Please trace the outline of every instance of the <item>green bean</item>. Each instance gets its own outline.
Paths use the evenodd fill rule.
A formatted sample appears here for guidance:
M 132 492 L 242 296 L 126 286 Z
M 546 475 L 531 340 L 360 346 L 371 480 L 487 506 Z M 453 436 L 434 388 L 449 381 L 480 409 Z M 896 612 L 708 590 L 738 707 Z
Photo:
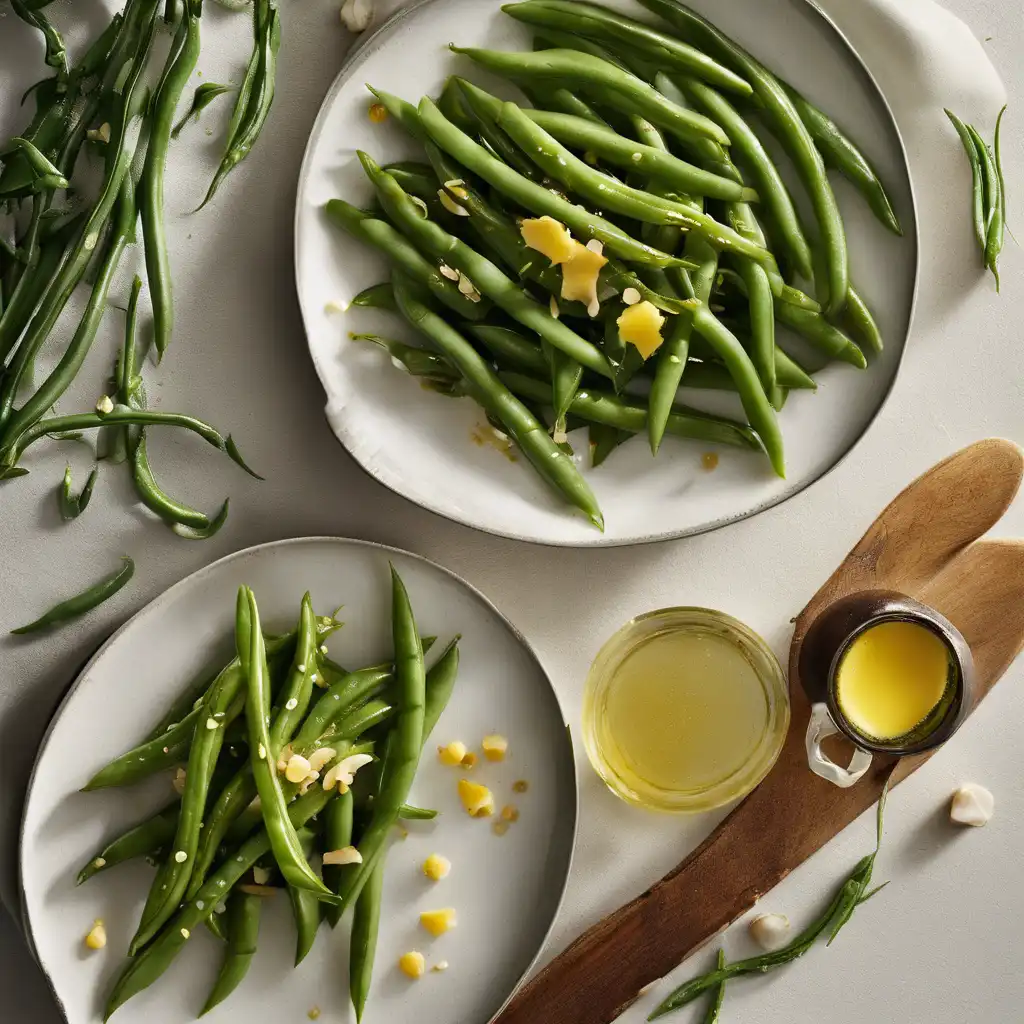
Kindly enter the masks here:
M 76 496 L 72 491 L 72 479 L 70 465 L 67 464 L 61 486 L 58 492 L 58 504 L 61 517 L 66 521 L 73 520 L 86 510 L 92 495 L 98 474 L 98 467 L 93 468 L 80 494 Z
M 703 1024 L 717 1024 L 724 1000 L 725 984 L 721 983 L 713 989 L 712 998 L 708 1006 L 704 1017 Z M 724 950 L 719 949 L 716 959 L 716 969 L 720 971 L 725 967 L 726 963 Z
M 736 385 L 723 365 L 703 359 L 697 360 L 691 359 L 687 365 L 682 386 L 703 390 L 717 390 L 736 391 Z M 777 386 L 787 390 L 816 390 L 817 385 L 813 378 L 805 371 L 777 345 L 775 350 L 776 380 Z
M 280 45 L 280 15 L 278 9 L 267 0 L 253 0 L 253 20 L 254 48 L 229 126 L 225 152 L 199 210 L 207 205 L 229 173 L 248 156 L 267 120 L 275 93 L 277 58 Z
M 43 36 L 45 47 L 45 63 L 56 70 L 58 81 L 65 79 L 69 73 L 67 53 L 61 36 L 39 4 L 33 4 L 25 0 L 12 0 L 12 9 L 21 20 L 38 29 Z
M 204 1016 L 231 995 L 247 975 L 256 952 L 263 901 L 260 896 L 234 890 L 227 900 L 226 946 L 222 963 L 215 984 L 199 1016 Z M 215 916 L 207 918 L 207 922 L 215 920 Z
M 140 209 L 147 272 L 153 308 L 154 341 L 158 358 L 162 357 L 171 340 L 174 316 L 171 278 L 164 223 L 164 181 L 167 152 L 173 126 L 174 114 L 183 91 L 196 65 L 200 51 L 200 22 L 202 10 L 202 0 L 184 0 L 184 12 L 168 62 L 158 87 L 149 122 L 150 131 L 145 163 L 139 183 Z
M 261 804 L 263 819 L 270 837 L 274 858 L 286 882 L 290 885 L 308 890 L 321 898 L 336 899 L 313 872 L 302 852 L 294 828 L 288 818 L 286 801 L 276 769 L 276 757 L 268 724 L 269 686 L 265 647 L 255 597 L 251 589 L 243 587 L 239 591 L 236 618 L 236 641 L 247 684 L 245 710 L 249 731 L 250 762 Z
M 725 147 L 729 145 L 728 135 L 709 118 L 671 103 L 646 82 L 620 67 L 592 55 L 575 50 L 548 50 L 518 53 L 452 46 L 453 51 L 467 56 L 490 71 L 518 82 L 550 82 L 597 95 L 608 106 L 627 114 L 639 114 L 668 131 L 685 143 L 709 138 Z
M 304 889 L 288 885 L 287 889 L 297 933 L 296 945 L 295 966 L 299 966 L 311 950 L 315 942 L 321 919 L 320 904 L 315 895 Z M 311 856 L 313 849 L 313 836 L 311 835 L 301 841 L 302 850 L 307 859 Z
M 411 324 L 422 332 L 447 355 L 486 402 L 486 408 L 496 416 L 543 478 L 586 515 L 599 529 L 603 529 L 603 518 L 592 492 L 572 461 L 552 440 L 544 428 L 526 407 L 509 392 L 490 367 L 461 335 L 412 296 L 399 278 L 396 282 L 396 297 L 403 314 Z
M 354 805 L 352 793 L 350 789 L 329 804 L 325 816 L 324 848 L 326 852 L 341 850 L 352 845 L 353 837 Z M 324 881 L 332 891 L 340 896 L 345 877 L 354 871 L 354 865 L 325 865 L 323 869 Z M 336 927 L 342 916 L 342 905 L 331 905 L 325 908 L 325 917 L 332 929 Z
M 852 183 L 865 199 L 878 220 L 892 232 L 902 237 L 903 231 L 890 198 L 877 172 L 863 153 L 838 127 L 829 117 L 789 86 L 782 82 L 783 87 L 819 149 L 826 165 L 837 170 Z
M 14 466 L 27 448 L 37 440 L 52 433 L 84 430 L 113 425 L 165 426 L 179 427 L 197 434 L 210 444 L 226 454 L 247 473 L 257 479 L 263 479 L 246 465 L 231 436 L 224 437 L 215 428 L 193 417 L 182 414 L 130 409 L 116 404 L 111 412 L 81 413 L 55 417 L 38 421 L 13 440 L 8 448 L 0 450 L 0 480 L 5 469 Z
M 784 303 L 776 303 L 775 310 L 777 319 L 807 341 L 817 350 L 832 359 L 837 359 L 861 369 L 866 368 L 867 362 L 861 349 L 845 334 L 820 314 Z
M 999 189 L 999 183 L 994 160 L 989 148 L 973 125 L 968 125 L 967 129 L 971 135 L 980 160 L 984 191 L 985 214 L 984 218 L 985 232 L 985 241 L 982 247 L 982 253 L 983 261 L 987 261 L 987 250 L 988 240 L 995 211 L 1000 206 Z
M 732 141 L 733 151 L 749 170 L 756 184 L 759 196 L 775 228 L 778 245 L 797 273 L 807 278 L 812 277 L 812 264 L 810 247 L 802 230 L 792 198 L 774 163 L 756 134 L 743 117 L 726 98 L 702 82 L 680 77 L 677 82 L 688 96 L 726 129 Z
M 628 169 L 665 183 L 687 194 L 726 200 L 758 201 L 758 192 L 717 174 L 706 171 L 675 156 L 668 152 L 624 138 L 612 129 L 584 118 L 551 111 L 529 109 L 522 112 L 561 143 L 592 153 L 617 166 Z
M 108 1020 L 113 1013 L 128 1000 L 155 982 L 168 968 L 191 936 L 193 930 L 210 917 L 224 897 L 255 863 L 267 855 L 271 847 L 269 833 L 264 829 L 244 843 L 233 855 L 226 858 L 200 891 L 198 899 L 184 904 L 169 924 L 147 948 L 130 960 L 114 984 L 104 1012 L 104 1020 Z M 324 808 L 334 794 L 315 786 L 310 792 L 296 800 L 289 808 L 289 820 L 294 828 L 299 829 Z
M 750 82 L 759 101 L 763 104 L 771 125 L 791 157 L 810 197 L 824 247 L 828 275 L 820 284 L 824 294 L 820 297 L 825 310 L 836 316 L 845 306 L 849 276 L 849 260 L 842 217 L 828 179 L 824 163 L 811 135 L 778 79 L 753 57 L 702 17 L 677 0 L 640 0 L 641 5 L 662 17 L 682 35 L 745 77 Z
M 693 324 L 689 317 L 679 316 L 672 323 L 669 335 L 659 352 L 649 400 L 649 413 L 647 419 L 647 430 L 650 447 L 653 455 L 657 454 L 672 415 L 679 385 L 684 376 Z M 689 277 L 694 296 L 703 302 L 708 301 L 717 274 L 718 254 L 707 238 L 697 233 L 691 233 L 686 240 L 683 253 L 699 263 L 699 269 Z
M 515 367 L 523 368 L 536 373 L 543 373 L 546 369 L 545 357 L 537 344 L 514 331 L 504 327 L 482 324 L 473 324 L 466 327 L 472 336 L 484 344 L 489 351 L 500 361 L 504 361 Z
M 1006 209 L 1005 182 L 1002 168 L 1001 149 L 1001 134 L 1003 118 L 1007 108 L 1004 104 L 997 118 L 994 140 L 994 152 L 995 166 L 994 181 L 995 187 L 990 199 L 991 210 L 985 244 L 985 264 L 994 276 L 997 293 L 1000 287 L 998 261 L 1004 241 Z
M 383 855 L 370 872 L 367 880 L 355 903 L 350 943 L 350 992 L 357 1023 L 361 1021 L 369 991 L 374 963 L 382 904 L 384 874 L 384 861 Z
M 397 312 L 397 305 L 395 304 L 393 292 L 390 282 L 386 282 L 371 286 L 363 290 L 352 299 L 351 305 L 362 308 L 384 309 L 393 312 Z
M 453 396 L 460 396 L 465 393 L 461 375 L 446 359 L 430 351 L 377 335 L 365 334 L 350 334 L 350 339 L 358 341 L 368 341 L 386 351 L 393 361 L 400 364 L 413 376 L 421 378 L 425 385 L 441 393 Z
M 981 158 L 973 136 L 965 123 L 949 109 L 945 107 L 945 112 L 958 134 L 969 160 L 972 172 L 973 188 L 972 195 L 973 199 L 972 208 L 975 230 L 979 245 L 984 253 L 987 245 L 988 226 L 986 222 L 985 197 L 985 186 L 981 163 Z
M 317 675 L 318 637 L 316 617 L 308 590 L 302 598 L 296 646 L 289 674 L 279 696 L 279 706 L 269 729 L 270 756 L 276 761 L 284 744 L 289 741 L 305 716 L 308 709 Z
M 512 17 L 531 25 L 552 28 L 592 38 L 615 48 L 622 47 L 642 53 L 647 61 L 694 75 L 720 87 L 748 97 L 752 92 L 750 84 L 700 51 L 647 25 L 597 5 L 556 0 L 533 0 L 529 3 L 506 4 L 502 9 Z
M 756 436 L 748 427 L 727 419 L 706 414 L 677 405 L 669 416 L 666 431 L 675 436 L 760 451 L 761 445 Z M 642 403 L 586 388 L 577 393 L 571 408 L 573 414 L 588 422 L 596 422 L 635 434 L 646 430 L 648 414 L 646 406 Z M 513 392 L 538 401 L 544 401 L 546 390 L 545 383 L 513 371 L 503 371 L 498 376 Z
M 145 434 L 141 432 L 133 457 L 133 478 L 136 491 L 144 505 L 173 527 L 184 527 L 199 531 L 203 531 L 211 526 L 211 520 L 208 516 L 173 499 L 161 489 L 154 476 L 148 460 Z M 227 501 L 222 508 L 226 509 Z
M 384 106 L 390 116 L 416 141 L 425 142 L 427 137 L 416 106 L 397 95 L 379 89 L 370 85 L 366 86 L 380 104 Z
M 391 225 L 339 199 L 332 199 L 326 204 L 325 211 L 330 220 L 359 240 L 385 253 L 392 265 L 420 286 L 426 287 L 430 293 L 455 312 L 468 319 L 474 320 L 482 317 L 486 311 L 485 303 L 473 300 L 460 292 L 457 286 L 441 274 L 440 270 L 423 257 L 411 243 Z M 423 213 L 417 209 L 415 214 L 419 219 Z
M 404 803 L 399 810 L 399 818 L 403 820 L 423 821 L 434 820 L 438 817 L 439 812 L 433 809 L 428 809 L 412 806 Z
M 588 439 L 591 456 L 591 466 L 596 469 L 610 456 L 613 451 L 632 436 L 632 434 L 603 424 L 591 423 L 588 427 Z
M 588 241 L 595 238 L 603 242 L 609 252 L 626 260 L 657 266 L 680 265 L 681 261 L 638 241 L 611 222 L 525 178 L 492 156 L 445 118 L 427 97 L 420 102 L 419 113 L 424 127 L 437 145 L 469 170 L 478 175 L 499 191 L 532 212 L 549 215 L 565 224 L 581 240 Z
M 174 836 L 179 812 L 179 801 L 175 800 L 161 811 L 135 826 L 106 845 L 81 869 L 76 878 L 76 885 L 81 885 L 97 874 L 127 861 L 140 857 L 154 854 L 171 842 Z
M 561 113 L 577 117 L 606 126 L 608 122 L 600 115 L 584 100 L 566 88 L 532 88 L 524 84 L 521 89 L 535 108 Z
M 56 605 L 37 619 L 24 626 L 11 630 L 11 634 L 20 635 L 30 634 L 48 629 L 81 616 L 95 608 L 116 594 L 131 580 L 135 567 L 132 559 L 126 556 L 121 560 L 125 563 L 122 568 L 99 583 L 79 594 Z
M 884 345 L 880 330 L 869 308 L 860 294 L 851 284 L 848 293 L 847 305 L 842 317 L 842 321 L 855 341 L 862 349 L 876 355 L 882 352 Z
M 194 118 L 198 120 L 199 114 L 219 96 L 236 90 L 233 86 L 220 84 L 212 82 L 205 82 L 197 86 L 193 94 L 193 98 L 188 110 L 172 129 L 170 139 L 177 139 L 189 120 Z
M 292 740 L 292 747 L 296 752 L 303 753 L 315 748 L 320 739 L 332 735 L 332 726 L 336 726 L 357 705 L 382 691 L 393 679 L 393 669 L 391 665 L 379 667 L 373 667 L 346 674 L 322 693 Z M 350 722 L 347 729 L 353 728 Z
M 6 162 L 16 154 L 22 155 L 33 179 L 27 191 L 32 194 L 42 191 L 49 191 L 69 188 L 69 182 L 54 165 L 30 140 L 16 135 L 0 151 L 0 158 Z M 18 198 L 8 190 L 2 197 L 6 199 Z

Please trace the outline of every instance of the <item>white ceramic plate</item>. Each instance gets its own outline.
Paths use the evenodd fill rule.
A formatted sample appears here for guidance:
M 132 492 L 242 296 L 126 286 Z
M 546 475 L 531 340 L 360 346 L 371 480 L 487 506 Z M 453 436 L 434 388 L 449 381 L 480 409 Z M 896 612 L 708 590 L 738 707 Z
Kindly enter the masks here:
M 846 181 L 835 180 L 847 227 L 855 282 L 875 311 L 887 343 L 886 353 L 865 373 L 837 364 L 820 373 L 818 393 L 795 393 L 781 415 L 787 453 L 788 479 L 773 478 L 763 457 L 724 449 L 715 473 L 701 468 L 702 444 L 670 438 L 653 461 L 644 435 L 631 439 L 595 471 L 583 466 L 606 517 L 604 535 L 560 502 L 521 460 L 514 465 L 492 448 L 476 446 L 470 436 L 483 417 L 471 400 L 441 399 L 392 366 L 380 349 L 347 340 L 347 332 L 370 330 L 416 340 L 392 315 L 364 309 L 330 313 L 329 304 L 344 303 L 365 287 L 387 278 L 384 260 L 327 223 L 321 208 L 334 195 L 365 204 L 372 195 L 354 152 L 364 148 L 382 162 L 416 155 L 416 148 L 396 125 L 369 122 L 367 82 L 415 101 L 425 93 L 436 96 L 447 76 L 457 71 L 507 93 L 508 89 L 447 50 L 448 42 L 513 50 L 530 48 L 530 33 L 490 3 L 473 0 L 424 0 L 388 23 L 352 57 L 329 93 L 310 138 L 297 195 L 296 260 L 298 292 L 312 356 L 327 395 L 327 415 L 338 437 L 360 464 L 379 481 L 425 508 L 480 529 L 533 542 L 585 546 L 626 544 L 695 534 L 748 516 L 791 497 L 827 472 L 854 446 L 878 412 L 894 381 L 912 316 L 917 272 L 917 229 L 912 192 L 902 145 L 885 101 L 853 51 L 829 20 L 807 0 L 693 0 L 695 5 L 772 67 L 785 69 L 789 80 L 859 140 L 891 190 L 907 236 L 901 240 L 884 230 Z M 687 391 L 685 400 L 711 411 L 741 415 L 737 398 Z M 578 452 L 586 453 L 585 431 L 571 436 Z M 612 6 L 642 14 L 629 0 L 617 0 Z
M 144 862 L 118 866 L 75 888 L 75 873 L 99 847 L 166 802 L 171 789 L 168 775 L 131 789 L 82 794 L 77 791 L 100 766 L 141 740 L 186 681 L 230 643 L 235 593 L 242 582 L 254 587 L 268 629 L 293 623 L 303 591 L 309 588 L 318 611 L 344 603 L 345 628 L 329 641 L 331 655 L 347 666 L 378 662 L 390 652 L 390 559 L 402 574 L 424 635 L 436 634 L 442 642 L 461 632 L 461 666 L 455 693 L 433 736 L 437 741 L 459 738 L 473 746 L 489 731 L 509 737 L 509 757 L 503 764 L 481 763 L 473 775 L 493 788 L 499 805 L 515 802 L 522 815 L 503 837 L 493 834 L 490 821 L 470 819 L 458 806 L 455 771 L 424 755 L 412 795 L 413 802 L 442 812 L 433 823 L 409 823 L 409 837 L 391 846 L 374 982 L 364 1020 L 368 1024 L 451 1020 L 483 1024 L 498 1012 L 537 955 L 561 900 L 576 831 L 576 786 L 571 741 L 550 682 L 526 642 L 484 597 L 457 577 L 418 556 L 360 541 L 317 538 L 264 545 L 230 556 L 179 583 L 140 612 L 94 656 L 63 703 L 41 748 L 28 795 L 22 834 L 21 869 L 26 927 L 38 957 L 70 1024 L 99 1021 L 106 993 L 118 972 L 153 873 Z M 308 959 L 293 971 L 294 935 L 287 898 L 276 898 L 264 913 L 257 959 L 241 988 L 208 1018 L 212 1024 L 242 1020 L 254 1024 L 305 1020 L 308 1009 L 318 1005 L 324 1022 L 354 1020 L 349 1007 L 347 971 L 348 917 L 334 933 L 324 926 Z M 114 1021 L 178 1024 L 194 1020 L 212 984 L 220 957 L 217 941 L 201 928 L 163 978 L 116 1013 Z M 451 967 L 412 983 L 396 969 L 400 954 L 419 948 L 430 965 L 446 959 Z M 433 940 L 417 923 L 421 910 L 456 907 L 459 925 L 445 936 Z M 446 854 L 454 865 L 447 880 L 432 884 L 422 875 L 421 863 L 432 851 Z M 96 917 L 106 921 L 110 945 L 101 953 L 86 953 L 82 940 Z M 531 782 L 527 794 L 515 795 L 511 786 L 520 777 Z

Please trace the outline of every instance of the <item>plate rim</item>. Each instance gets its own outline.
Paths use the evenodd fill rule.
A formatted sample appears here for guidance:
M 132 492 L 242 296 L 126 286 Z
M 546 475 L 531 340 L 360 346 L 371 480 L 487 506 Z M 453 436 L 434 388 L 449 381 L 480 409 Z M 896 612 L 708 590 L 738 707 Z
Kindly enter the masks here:
M 544 952 L 563 907 L 575 859 L 579 835 L 580 790 L 577 760 L 571 725 L 562 700 L 541 658 L 525 634 L 479 589 L 456 572 L 426 556 L 397 546 L 359 538 L 325 535 L 309 535 L 264 542 L 231 552 L 183 577 L 150 600 L 118 627 L 95 651 L 76 674 L 53 711 L 35 755 L 27 783 L 18 831 L 17 878 L 18 906 L 24 939 L 64 1020 L 70 1019 L 49 970 L 40 957 L 28 904 L 24 873 L 24 866 L 29 809 L 39 767 L 47 751 L 56 724 L 96 661 L 144 614 L 171 600 L 174 592 L 233 561 L 272 549 L 310 544 L 325 543 L 366 548 L 410 558 L 442 573 L 466 589 L 491 612 L 519 643 L 541 674 L 564 724 L 571 780 L 571 828 L 567 861 L 552 914 L 539 945 L 510 991 L 489 1021 L 496 1020 L 522 986 Z M 421 0 L 417 5 L 433 0 Z
M 699 536 L 754 517 L 795 498 L 817 485 L 842 465 L 868 435 L 888 403 L 900 377 L 913 331 L 920 291 L 921 265 L 921 245 L 918 201 L 906 144 L 891 106 L 875 76 L 848 37 L 815 0 L 797 0 L 816 15 L 854 61 L 880 103 L 897 142 L 908 189 L 912 230 L 904 229 L 903 239 L 913 244 L 913 281 L 903 346 L 889 382 L 874 411 L 854 440 L 831 464 L 797 488 L 765 500 L 740 513 L 722 516 L 704 524 L 629 537 L 612 537 L 596 531 L 594 537 L 558 538 L 533 536 L 469 520 L 425 497 L 414 497 L 401 490 L 398 482 L 385 479 L 362 461 L 339 436 L 325 413 L 331 433 L 358 468 L 375 482 L 406 501 L 448 521 L 480 533 L 544 547 L 572 549 L 606 549 L 659 543 Z M 312 352 L 308 319 L 302 296 L 298 255 L 302 248 L 302 223 L 314 153 L 324 131 L 328 107 L 368 48 L 412 14 L 442 0 L 414 0 L 391 15 L 361 39 L 348 52 L 327 91 L 309 133 L 300 167 L 296 192 L 293 239 L 294 252 L 293 271 L 296 294 L 310 359 L 326 396 L 328 391 L 319 362 Z

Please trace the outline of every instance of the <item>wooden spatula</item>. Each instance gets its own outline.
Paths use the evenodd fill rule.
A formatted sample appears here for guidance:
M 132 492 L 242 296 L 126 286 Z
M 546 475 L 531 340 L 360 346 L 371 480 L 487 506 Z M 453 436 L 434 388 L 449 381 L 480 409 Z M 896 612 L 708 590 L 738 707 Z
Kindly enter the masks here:
M 654 886 L 584 933 L 521 990 L 497 1020 L 502 1024 L 610 1024 L 648 983 L 659 979 L 741 914 L 877 800 L 891 762 L 876 758 L 870 773 L 850 789 L 840 790 L 809 772 L 803 743 L 810 710 L 797 671 L 800 648 L 809 625 L 825 607 L 845 595 L 867 589 L 898 590 L 937 609 L 955 624 L 973 649 L 979 699 L 991 689 L 1024 645 L 1024 540 L 979 540 L 1003 515 L 1018 490 L 1024 469 L 1021 449 L 1009 442 L 992 438 L 964 448 L 917 479 L 888 506 L 796 620 L 790 655 L 791 728 L 783 752 L 767 779 L 721 823 L 705 842 Z M 893 781 L 905 778 L 928 758 L 924 756 L 902 762 Z

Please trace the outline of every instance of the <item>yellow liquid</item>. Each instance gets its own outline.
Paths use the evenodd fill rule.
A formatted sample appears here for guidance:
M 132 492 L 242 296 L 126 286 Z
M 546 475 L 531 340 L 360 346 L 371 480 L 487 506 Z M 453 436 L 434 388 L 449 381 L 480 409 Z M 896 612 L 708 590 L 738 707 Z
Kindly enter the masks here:
M 923 722 L 942 700 L 950 681 L 950 659 L 945 643 L 927 627 L 911 622 L 886 622 L 870 628 L 855 640 L 840 662 L 836 680 L 836 698 L 843 713 L 854 728 L 867 736 L 882 740 L 891 740 L 908 734 Z
M 735 643 L 710 632 L 691 630 L 653 634 L 625 657 L 609 683 L 602 716 L 603 752 L 611 768 L 628 783 L 630 776 L 665 791 L 695 791 L 719 783 L 747 765 L 767 733 L 769 712 L 765 688 L 752 665 Z

